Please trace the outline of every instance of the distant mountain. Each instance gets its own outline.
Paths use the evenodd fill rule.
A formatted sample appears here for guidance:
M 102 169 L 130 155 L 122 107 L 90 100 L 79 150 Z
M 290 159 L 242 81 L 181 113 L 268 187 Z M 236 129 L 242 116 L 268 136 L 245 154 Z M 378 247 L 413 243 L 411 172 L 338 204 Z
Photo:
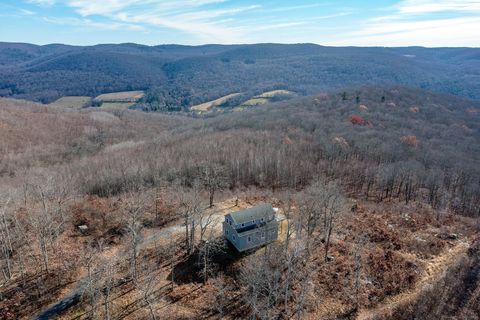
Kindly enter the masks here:
M 394 48 L 327 47 L 310 44 L 283 45 L 279 44 L 183 46 L 177 45 L 147 46 L 135 44 L 107 44 L 85 47 L 56 44 L 43 46 L 15 43 L 0 43 L 0 96 L 10 96 L 44 102 L 49 102 L 63 95 L 82 95 L 95 96 L 102 93 L 119 91 L 155 89 L 172 98 L 182 107 L 215 99 L 233 92 L 259 91 L 277 89 L 287 89 L 305 95 L 329 89 L 367 84 L 402 85 L 427 89 L 474 99 L 480 99 L 480 49 L 462 48 L 441 48 L 431 49 L 418 47 Z

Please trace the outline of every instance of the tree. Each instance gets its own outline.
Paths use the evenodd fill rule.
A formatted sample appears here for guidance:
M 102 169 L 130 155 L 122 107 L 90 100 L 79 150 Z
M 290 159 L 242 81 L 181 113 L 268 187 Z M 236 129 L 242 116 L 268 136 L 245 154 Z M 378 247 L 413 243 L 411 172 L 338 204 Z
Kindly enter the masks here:
M 228 282 L 224 280 L 224 275 L 220 274 L 214 279 L 213 280 L 213 284 L 215 288 L 216 293 L 215 296 L 214 304 L 214 308 L 218 313 L 220 319 L 224 319 L 225 309 L 228 304 L 227 298 L 227 293 L 232 289 Z
M 126 194 L 124 198 L 122 199 L 123 203 L 122 211 L 130 239 L 129 243 L 130 249 L 130 275 L 132 279 L 136 279 L 137 275 L 137 267 L 138 249 L 140 241 L 140 235 L 142 225 L 140 220 L 146 205 L 147 199 L 145 194 L 141 192 L 137 194 L 131 193 Z
M 10 225 L 6 217 L 6 211 L 10 201 L 10 198 L 5 201 L 0 203 L 0 243 L 2 255 L 5 262 L 5 266 L 2 270 L 6 281 L 8 281 L 12 276 L 12 264 L 11 257 L 13 253 L 13 249 L 12 240 L 10 233 Z
M 224 238 L 216 239 L 211 235 L 207 239 L 202 242 L 199 247 L 199 263 L 201 266 L 201 273 L 203 280 L 204 284 L 207 282 L 209 275 L 213 274 L 215 270 L 214 266 L 211 263 L 211 257 L 225 250 L 225 243 L 223 239 Z
M 335 222 L 339 214 L 343 208 L 345 203 L 345 199 L 342 194 L 341 190 L 337 183 L 331 182 L 326 186 L 325 191 L 325 195 L 323 205 L 324 212 L 325 252 L 325 261 L 328 261 L 328 253 L 330 245 L 331 237 L 334 227 Z
M 98 255 L 102 249 L 102 245 L 95 246 L 90 242 L 86 244 L 81 257 L 84 266 L 87 270 L 87 282 L 86 291 L 89 299 L 90 307 L 90 318 L 93 319 L 95 318 L 96 310 L 96 303 L 99 292 L 99 284 L 98 279 L 99 274 L 96 269 L 96 262 Z
M 209 194 L 209 207 L 212 208 L 214 204 L 214 198 L 215 192 L 224 188 L 227 186 L 227 177 L 225 168 L 217 164 L 213 163 L 214 164 L 206 164 L 200 167 L 200 177 Z
M 141 279 L 137 278 L 134 282 L 136 288 L 140 294 L 141 298 L 148 308 L 150 315 L 151 320 L 156 320 L 156 316 L 154 308 L 154 303 L 151 296 L 152 296 L 155 285 L 157 282 L 157 275 L 154 270 L 149 270 L 147 269 L 145 273 L 146 275 Z
M 189 189 L 185 188 L 179 192 L 179 201 L 184 221 L 185 231 L 185 246 L 187 254 L 191 254 L 194 248 L 195 244 L 195 235 L 199 217 L 203 215 L 203 208 L 200 190 L 197 183 L 194 183 L 193 187 Z
M 115 283 L 116 259 L 110 259 L 112 260 L 107 260 L 103 262 L 103 264 L 101 268 L 100 285 L 103 297 L 104 313 L 104 320 L 110 320 L 111 318 L 110 303 L 110 299 L 111 291 Z

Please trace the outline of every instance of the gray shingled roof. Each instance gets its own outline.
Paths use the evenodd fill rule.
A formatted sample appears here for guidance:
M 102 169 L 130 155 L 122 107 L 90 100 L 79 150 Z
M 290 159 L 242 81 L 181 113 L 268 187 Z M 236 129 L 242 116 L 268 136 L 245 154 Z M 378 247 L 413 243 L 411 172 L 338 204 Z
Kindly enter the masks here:
M 271 219 L 274 213 L 275 213 L 271 204 L 262 204 L 260 205 L 246 209 L 230 213 L 230 215 L 234 223 L 235 224 L 239 224 L 254 220 L 258 220 L 263 218 L 267 221 Z

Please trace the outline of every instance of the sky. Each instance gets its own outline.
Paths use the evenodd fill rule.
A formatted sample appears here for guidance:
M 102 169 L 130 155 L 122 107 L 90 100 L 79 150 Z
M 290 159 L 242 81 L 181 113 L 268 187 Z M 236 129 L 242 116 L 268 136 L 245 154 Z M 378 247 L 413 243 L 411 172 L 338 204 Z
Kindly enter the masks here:
M 258 43 L 312 43 L 335 46 L 373 46 L 480 47 L 480 0 L 327 0 L 323 1 L 301 0 L 160 0 L 0 0 L 0 41 L 11 42 L 25 42 L 37 44 L 62 43 L 76 45 L 91 45 L 101 43 L 122 43 L 131 42 L 149 45 L 169 44 L 173 43 L 193 45 L 217 43 L 223 44 Z

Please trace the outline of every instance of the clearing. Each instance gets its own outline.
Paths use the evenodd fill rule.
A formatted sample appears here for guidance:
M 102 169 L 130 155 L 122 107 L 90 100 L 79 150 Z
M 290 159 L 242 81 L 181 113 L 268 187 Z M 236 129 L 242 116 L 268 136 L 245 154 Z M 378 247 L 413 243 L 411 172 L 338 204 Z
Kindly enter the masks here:
M 275 90 L 271 91 L 268 91 L 254 97 L 244 102 L 241 106 L 247 106 L 245 107 L 254 106 L 265 104 L 275 97 L 281 95 L 287 96 L 291 96 L 295 95 L 295 93 L 291 91 L 285 90 Z
M 241 94 L 239 93 L 233 93 L 228 95 L 227 95 L 217 99 L 197 105 L 191 107 L 191 110 L 198 111 L 207 111 L 209 108 L 220 105 L 221 104 L 232 98 L 237 96 Z
M 56 108 L 62 108 L 60 109 L 67 108 L 76 109 L 80 109 L 90 102 L 91 98 L 87 96 L 64 96 L 49 104 L 48 105 L 48 106 Z
M 271 98 L 278 95 L 293 95 L 294 93 L 294 92 L 286 90 L 275 90 L 271 91 L 265 92 L 260 95 L 256 96 L 259 98 Z
M 129 108 L 135 104 L 135 102 L 103 102 L 99 109 L 104 110 L 125 110 Z
M 116 92 L 104 94 L 102 94 L 96 97 L 95 100 L 99 100 L 105 103 L 106 102 L 136 102 L 144 96 L 144 92 L 142 91 L 126 91 L 124 92 Z

